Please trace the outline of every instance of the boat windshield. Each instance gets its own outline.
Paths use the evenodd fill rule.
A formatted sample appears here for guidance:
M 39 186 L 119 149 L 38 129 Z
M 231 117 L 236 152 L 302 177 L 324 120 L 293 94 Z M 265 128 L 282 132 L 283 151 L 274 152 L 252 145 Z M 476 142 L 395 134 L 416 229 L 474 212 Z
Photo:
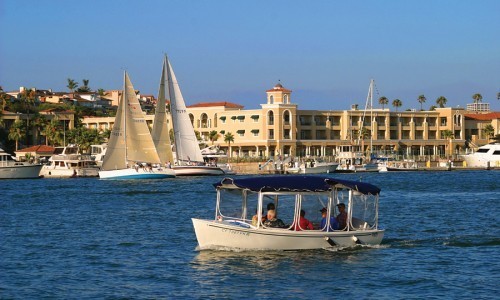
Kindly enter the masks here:
M 377 228 L 377 223 L 378 195 L 365 195 L 356 192 L 349 195 L 350 191 L 345 189 L 336 191 L 336 193 L 326 192 L 306 192 L 302 193 L 284 192 L 262 192 L 264 193 L 253 192 L 243 189 L 220 189 L 216 215 L 216 219 L 223 220 L 234 220 L 241 221 L 253 226 L 266 228 L 265 219 L 267 215 L 268 209 L 274 206 L 277 219 L 280 219 L 284 224 L 283 228 L 299 230 L 312 229 L 310 228 L 296 228 L 293 224 L 304 224 L 299 222 L 302 209 L 304 211 L 306 219 L 311 222 L 314 230 L 324 230 L 320 226 L 322 218 L 322 209 L 326 208 L 331 217 L 338 217 L 339 211 L 337 204 L 344 203 L 347 215 L 347 222 L 349 225 L 349 230 L 363 230 Z M 259 204 L 259 194 L 262 194 L 262 202 Z M 262 223 L 257 223 L 259 219 Z

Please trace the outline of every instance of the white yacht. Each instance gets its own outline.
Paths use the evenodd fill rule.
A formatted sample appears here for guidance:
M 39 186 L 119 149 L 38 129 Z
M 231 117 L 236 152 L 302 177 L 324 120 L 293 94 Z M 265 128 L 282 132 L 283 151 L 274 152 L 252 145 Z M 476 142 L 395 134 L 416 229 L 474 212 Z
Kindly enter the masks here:
M 14 160 L 12 156 L 0 148 L 0 179 L 31 179 L 40 178 L 40 171 L 42 168 L 42 164 L 34 164 L 27 162 L 23 162 Z
M 98 175 L 99 168 L 96 163 L 89 154 L 80 154 L 79 147 L 71 144 L 64 147 L 56 147 L 54 153 L 49 160 L 49 164 L 42 167 L 41 175 L 46 178 L 61 178 L 84 177 L 97 177 Z
M 336 170 L 340 163 L 334 162 L 327 162 L 319 158 L 315 159 L 311 159 L 304 161 L 301 165 L 297 162 L 294 163 L 293 167 L 287 167 L 286 169 L 287 173 L 292 174 L 323 174 L 332 173 Z
M 90 152 L 91 157 L 96 163 L 97 166 L 101 167 L 103 162 L 103 159 L 107 149 L 107 145 L 105 142 L 104 144 L 98 145 L 91 145 L 91 154 Z
M 500 142 L 495 142 L 480 147 L 476 152 L 464 155 L 463 156 L 467 167 L 481 168 L 500 167 Z

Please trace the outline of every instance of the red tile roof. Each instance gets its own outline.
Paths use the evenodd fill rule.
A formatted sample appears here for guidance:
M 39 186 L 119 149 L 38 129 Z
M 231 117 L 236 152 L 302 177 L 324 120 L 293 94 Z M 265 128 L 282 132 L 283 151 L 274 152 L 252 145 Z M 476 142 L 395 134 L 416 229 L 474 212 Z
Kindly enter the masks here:
M 55 149 L 55 148 L 51 146 L 41 145 L 37 145 L 27 148 L 21 149 L 15 152 L 28 152 L 45 153 L 53 153 Z
M 244 108 L 244 106 L 229 102 L 201 102 L 191 105 L 187 106 L 188 108 L 207 107 L 223 106 L 227 108 Z
M 496 119 L 500 119 L 500 112 L 490 112 L 492 113 L 480 114 L 482 113 L 468 114 L 464 114 L 464 117 L 469 119 L 485 121 L 490 120 Z

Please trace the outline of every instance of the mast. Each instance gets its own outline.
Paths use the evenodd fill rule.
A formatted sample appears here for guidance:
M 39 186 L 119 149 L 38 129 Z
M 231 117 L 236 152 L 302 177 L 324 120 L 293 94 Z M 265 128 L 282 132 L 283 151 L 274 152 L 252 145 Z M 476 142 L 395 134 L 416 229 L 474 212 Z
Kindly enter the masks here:
M 170 112 L 171 116 L 172 124 L 171 124 L 174 135 L 175 157 L 174 159 L 180 164 L 179 155 L 179 145 L 178 138 L 179 140 L 181 136 L 177 137 L 176 130 L 176 125 L 173 116 L 173 111 L 177 109 L 177 104 L 173 102 L 175 102 L 175 94 L 174 96 L 172 95 L 171 80 L 172 80 L 170 68 L 170 64 L 168 58 L 168 57 L 165 53 L 166 74 L 166 78 L 168 95 L 170 102 Z
M 128 149 L 126 137 L 127 133 L 127 126 L 126 121 L 127 117 L 127 113 L 126 108 L 127 110 L 128 97 L 125 95 L 127 94 L 126 79 L 127 74 L 125 70 L 124 73 L 124 84 L 122 98 L 122 109 L 125 114 L 123 118 L 123 124 L 124 136 L 123 134 L 125 149 L 125 165 L 129 164 L 128 163 L 127 154 L 127 147 Z

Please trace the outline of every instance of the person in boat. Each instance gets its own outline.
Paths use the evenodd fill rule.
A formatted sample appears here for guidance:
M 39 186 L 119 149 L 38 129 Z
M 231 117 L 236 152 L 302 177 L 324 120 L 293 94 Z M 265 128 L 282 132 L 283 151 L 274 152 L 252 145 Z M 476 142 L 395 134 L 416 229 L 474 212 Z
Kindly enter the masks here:
M 322 215 L 322 219 L 320 223 L 320 229 L 324 231 L 331 231 L 338 230 L 339 226 L 338 222 L 335 218 L 331 216 L 330 219 L 330 225 L 328 229 L 327 226 L 327 208 L 325 207 L 323 207 L 320 211 Z
M 257 226 L 258 218 L 258 212 L 256 209 L 256 213 L 252 218 L 252 224 L 253 226 Z M 275 210 L 275 206 L 274 203 L 271 202 L 267 204 L 267 211 L 269 212 L 271 210 Z M 267 213 L 262 215 L 262 222 L 265 222 L 267 219 Z
M 281 219 L 276 218 L 276 214 L 274 209 L 268 211 L 266 220 L 263 224 L 265 225 L 263 226 L 274 228 L 287 228 L 287 227 Z
M 341 203 L 337 205 L 338 211 L 339 209 L 339 213 L 336 218 L 336 219 L 338 223 L 338 228 L 342 230 L 343 230 L 346 228 L 347 224 L 347 214 L 345 210 L 345 204 L 343 203 Z
M 298 224 L 295 224 L 292 226 L 293 230 L 297 231 L 306 230 L 311 230 L 313 229 L 313 225 L 309 220 L 305 218 L 305 211 L 303 210 L 300 211 L 300 216 Z

